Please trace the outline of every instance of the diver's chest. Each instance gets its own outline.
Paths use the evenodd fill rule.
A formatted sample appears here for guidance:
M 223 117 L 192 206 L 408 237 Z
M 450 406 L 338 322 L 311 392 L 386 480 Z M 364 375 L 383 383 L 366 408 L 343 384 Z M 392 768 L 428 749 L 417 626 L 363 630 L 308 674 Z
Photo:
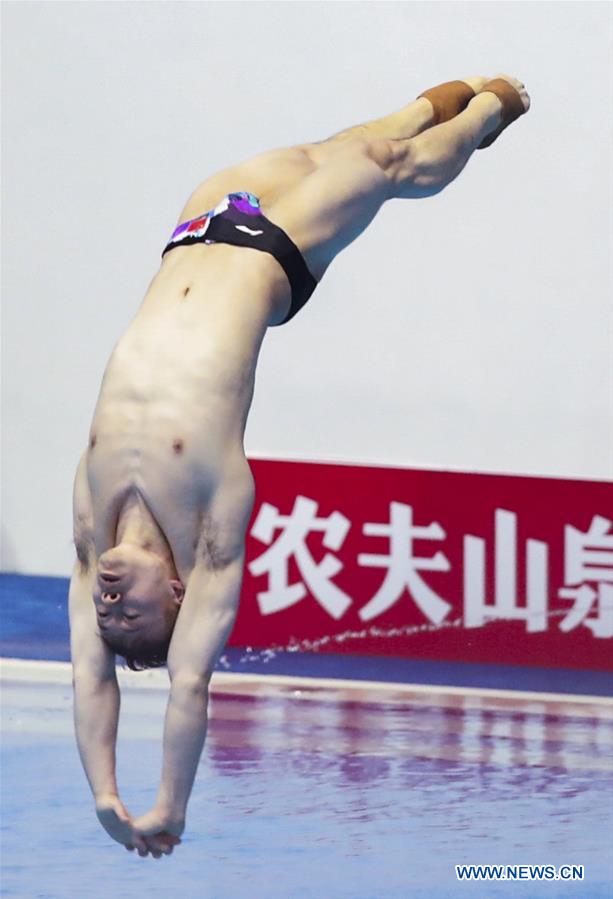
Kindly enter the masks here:
M 164 500 L 183 502 L 192 497 L 206 496 L 213 490 L 219 474 L 217 460 L 204 450 L 200 436 L 183 427 L 149 428 L 144 424 L 139 428 L 124 428 L 119 431 L 109 431 L 102 428 L 92 431 L 88 456 L 88 473 L 91 489 L 94 494 L 110 490 L 114 494 L 133 487 Z
M 216 471 L 204 460 L 191 458 L 183 449 L 163 442 L 158 445 L 127 445 L 117 441 L 102 439 L 88 454 L 88 475 L 91 493 L 96 542 L 103 549 L 114 544 L 116 525 L 120 512 L 131 497 L 138 495 L 146 506 L 175 551 L 179 548 L 184 565 L 197 542 L 201 530 L 202 520 L 216 481 Z

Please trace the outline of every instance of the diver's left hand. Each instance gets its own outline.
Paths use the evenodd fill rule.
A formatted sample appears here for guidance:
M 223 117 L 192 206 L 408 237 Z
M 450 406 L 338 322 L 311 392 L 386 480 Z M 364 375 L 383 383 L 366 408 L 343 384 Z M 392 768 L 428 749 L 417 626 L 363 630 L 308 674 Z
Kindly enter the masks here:
M 153 855 L 159 853 L 170 854 L 175 846 L 181 843 L 181 836 L 185 827 L 185 816 L 174 814 L 156 805 L 150 812 L 132 821 L 132 825 L 135 833 L 142 837 Z
M 134 831 L 132 817 L 117 794 L 100 794 L 96 798 L 96 813 L 99 821 L 111 838 L 125 846 L 130 850 L 137 849 L 140 856 L 148 855 L 148 848 L 144 839 Z

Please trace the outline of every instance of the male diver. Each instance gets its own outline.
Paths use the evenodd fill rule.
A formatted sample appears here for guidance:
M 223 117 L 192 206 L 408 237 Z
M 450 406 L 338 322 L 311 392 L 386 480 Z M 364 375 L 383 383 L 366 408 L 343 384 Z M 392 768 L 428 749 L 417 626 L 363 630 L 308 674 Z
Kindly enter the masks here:
M 95 801 L 98 818 L 112 838 L 142 856 L 170 854 L 183 832 L 188 800 L 205 739 L 209 681 L 237 614 L 243 569 L 245 533 L 254 501 L 254 483 L 242 444 L 253 392 L 256 361 L 267 328 L 289 322 L 308 300 L 334 258 L 363 232 L 386 201 L 397 198 L 423 198 L 439 193 L 458 176 L 475 150 L 488 147 L 510 123 L 529 110 L 530 100 L 522 82 L 502 74 L 493 79 L 472 77 L 435 86 L 398 112 L 339 133 L 324 141 L 267 152 L 219 173 L 202 183 L 189 199 L 162 254 L 162 262 L 135 317 L 117 343 L 106 368 L 92 422 L 88 446 L 79 463 L 74 488 L 74 537 L 77 555 L 69 595 L 76 737 L 81 758 Z M 115 772 L 115 752 L 120 698 L 114 662 L 117 652 L 135 669 L 167 663 L 170 687 L 164 730 L 162 777 L 153 810 L 134 820 L 119 798 Z

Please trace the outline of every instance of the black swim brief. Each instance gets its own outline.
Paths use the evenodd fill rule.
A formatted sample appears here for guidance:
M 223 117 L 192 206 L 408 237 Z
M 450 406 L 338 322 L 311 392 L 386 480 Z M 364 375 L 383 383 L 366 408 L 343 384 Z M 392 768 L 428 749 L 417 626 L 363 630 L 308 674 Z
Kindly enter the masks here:
M 300 251 L 285 232 L 262 214 L 258 198 L 247 192 L 230 193 L 211 211 L 197 218 L 181 224 L 174 231 L 161 256 L 176 247 L 200 243 L 222 243 L 253 248 L 269 253 L 280 263 L 288 278 L 291 289 L 291 304 L 288 314 L 280 324 L 288 322 L 305 305 L 317 286 L 317 282 L 309 270 Z

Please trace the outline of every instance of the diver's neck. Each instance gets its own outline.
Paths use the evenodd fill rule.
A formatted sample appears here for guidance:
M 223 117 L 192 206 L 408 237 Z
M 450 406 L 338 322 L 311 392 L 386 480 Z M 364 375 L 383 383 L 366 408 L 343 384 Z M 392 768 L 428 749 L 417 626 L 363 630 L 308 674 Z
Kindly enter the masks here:
M 167 565 L 171 577 L 178 577 L 170 547 L 164 535 L 142 497 L 137 491 L 128 494 L 119 513 L 116 534 L 116 545 L 123 543 L 133 544 L 145 550 L 150 551 L 161 557 Z

